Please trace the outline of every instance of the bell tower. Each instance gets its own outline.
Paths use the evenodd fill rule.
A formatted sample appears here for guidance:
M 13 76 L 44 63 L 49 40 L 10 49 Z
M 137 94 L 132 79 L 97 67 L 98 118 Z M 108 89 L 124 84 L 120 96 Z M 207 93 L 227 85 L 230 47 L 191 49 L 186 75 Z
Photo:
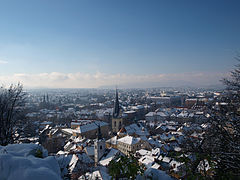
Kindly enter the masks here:
M 94 158 L 95 164 L 96 166 L 98 162 L 105 152 L 105 141 L 102 137 L 100 125 L 99 123 L 98 127 L 98 131 L 97 138 L 94 143 Z

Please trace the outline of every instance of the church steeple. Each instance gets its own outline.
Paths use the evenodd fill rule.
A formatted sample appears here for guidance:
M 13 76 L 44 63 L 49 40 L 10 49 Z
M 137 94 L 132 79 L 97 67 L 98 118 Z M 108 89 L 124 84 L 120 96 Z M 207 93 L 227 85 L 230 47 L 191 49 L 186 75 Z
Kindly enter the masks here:
M 113 117 L 116 118 L 119 116 L 120 110 L 119 102 L 118 95 L 118 91 L 116 87 L 116 92 L 114 106 L 113 113 Z
M 97 139 L 100 140 L 102 139 L 102 136 L 100 124 L 98 126 Z
M 46 98 L 44 93 L 43 100 L 44 104 L 46 102 Z
M 48 93 L 46 97 L 48 104 L 49 102 L 49 98 Z

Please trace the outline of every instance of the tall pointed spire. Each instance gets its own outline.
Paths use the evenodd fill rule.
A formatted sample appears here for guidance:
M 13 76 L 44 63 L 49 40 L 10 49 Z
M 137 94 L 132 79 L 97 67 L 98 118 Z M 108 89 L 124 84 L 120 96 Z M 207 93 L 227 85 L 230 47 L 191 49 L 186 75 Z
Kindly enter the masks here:
M 116 87 L 116 92 L 114 106 L 113 113 L 113 117 L 116 118 L 119 116 L 120 109 L 118 95 L 118 91 Z
M 46 102 L 45 93 L 43 97 L 43 102 L 45 103 Z
M 98 126 L 98 133 L 97 131 L 98 135 L 97 133 L 97 139 L 100 140 L 102 139 L 102 136 L 100 124 L 96 125 Z

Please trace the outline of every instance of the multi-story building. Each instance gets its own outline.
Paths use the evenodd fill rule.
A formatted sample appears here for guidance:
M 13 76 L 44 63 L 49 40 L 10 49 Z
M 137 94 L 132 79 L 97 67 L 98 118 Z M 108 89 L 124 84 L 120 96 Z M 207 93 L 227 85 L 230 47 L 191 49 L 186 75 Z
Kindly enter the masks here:
M 143 149 L 149 149 L 150 147 L 149 143 L 146 143 L 148 142 L 142 140 L 141 138 L 137 138 L 130 136 L 128 136 L 128 135 L 124 137 L 117 140 L 117 146 L 118 150 L 127 155 L 131 154 L 129 153 L 134 153 L 138 150 Z
M 79 137 L 82 138 L 87 138 L 92 139 L 96 138 L 98 129 L 98 126 L 100 126 L 103 137 L 108 137 L 109 133 L 108 123 L 101 121 L 87 120 L 83 120 L 78 122 L 73 122 L 71 125 L 72 128 L 76 128 L 72 130 L 73 136 Z

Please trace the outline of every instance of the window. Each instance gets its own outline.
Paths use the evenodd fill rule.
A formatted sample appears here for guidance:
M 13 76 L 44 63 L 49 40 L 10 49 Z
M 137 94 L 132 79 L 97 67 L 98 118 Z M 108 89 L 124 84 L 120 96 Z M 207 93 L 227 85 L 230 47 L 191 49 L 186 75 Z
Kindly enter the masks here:
M 116 121 L 114 121 L 114 127 L 116 127 Z
M 100 144 L 100 149 L 102 149 L 102 146 Z

